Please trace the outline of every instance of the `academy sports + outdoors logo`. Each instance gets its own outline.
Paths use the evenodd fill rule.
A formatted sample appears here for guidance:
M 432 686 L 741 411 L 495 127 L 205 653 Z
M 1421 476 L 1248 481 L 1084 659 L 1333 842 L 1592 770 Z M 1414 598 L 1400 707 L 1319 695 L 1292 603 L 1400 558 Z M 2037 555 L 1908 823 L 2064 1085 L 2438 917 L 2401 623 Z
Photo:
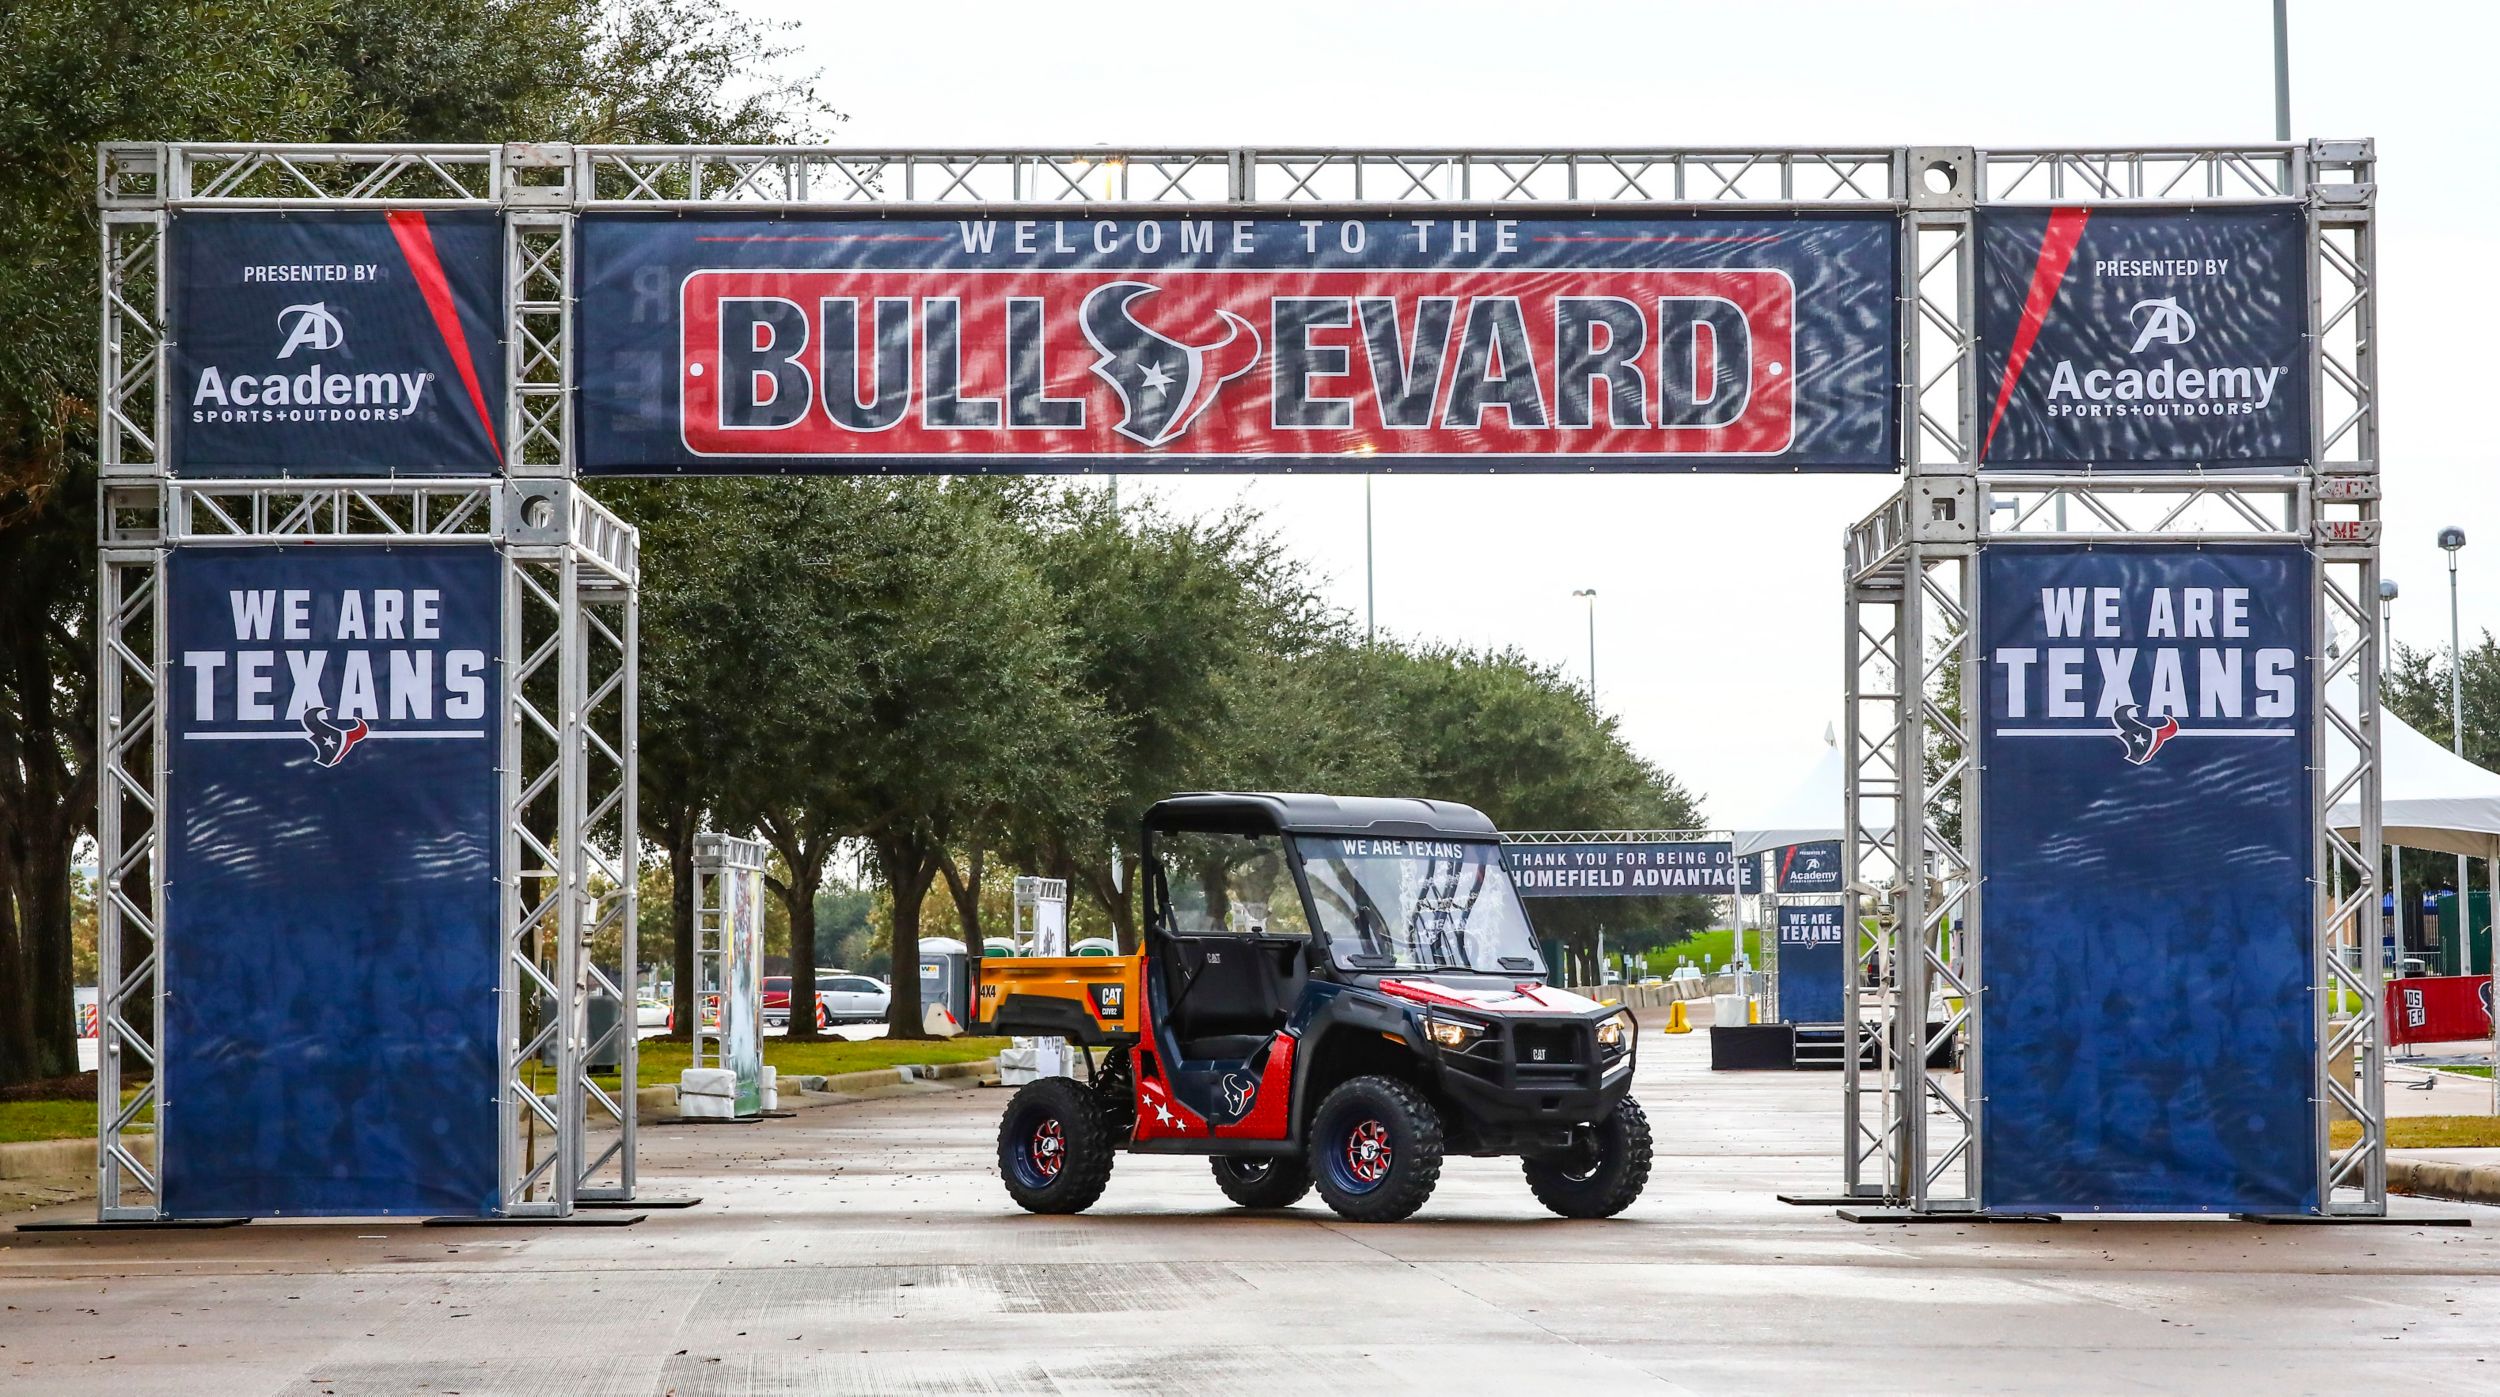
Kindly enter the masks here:
M 2180 418 L 2271 414 L 2285 388 L 2291 365 L 2164 357 L 2152 364 L 2100 361 L 2063 354 L 2045 366 L 2037 410 L 2046 418 Z M 2057 208 L 2048 214 L 1983 439 L 1981 457 L 1986 460 L 2055 308 L 2094 213 L 2090 208 Z M 2198 336 L 2198 317 L 2177 293 L 2133 299 L 2127 311 L 2131 356 L 2188 346 Z M 2230 275 L 2234 264 L 2229 258 L 2107 258 L 2094 262 L 2094 276 L 2131 278 Z
M 437 388 L 435 371 L 358 362 L 353 370 L 338 369 L 317 359 L 301 364 L 298 353 L 325 354 L 349 349 L 346 306 L 325 300 L 284 306 L 276 315 L 276 348 L 266 372 L 251 364 L 208 364 L 197 368 L 186 393 L 191 424 L 309 424 L 399 421 L 419 411 Z M 469 406 L 495 457 L 500 458 L 499 436 L 447 276 L 423 212 L 393 211 L 384 216 L 406 271 L 459 378 Z
M 2191 341 L 2196 334 L 2196 323 L 2192 315 L 2178 304 L 2175 296 L 2138 301 L 2129 311 L 2130 321 L 2140 327 L 2130 351 L 2141 355 L 2155 340 L 2175 347 Z
M 325 301 L 288 306 L 280 312 L 279 321 L 284 336 L 276 359 L 282 361 L 292 358 L 299 349 L 310 349 L 317 352 L 338 349 L 344 342 L 344 331 L 336 315 L 329 310 Z

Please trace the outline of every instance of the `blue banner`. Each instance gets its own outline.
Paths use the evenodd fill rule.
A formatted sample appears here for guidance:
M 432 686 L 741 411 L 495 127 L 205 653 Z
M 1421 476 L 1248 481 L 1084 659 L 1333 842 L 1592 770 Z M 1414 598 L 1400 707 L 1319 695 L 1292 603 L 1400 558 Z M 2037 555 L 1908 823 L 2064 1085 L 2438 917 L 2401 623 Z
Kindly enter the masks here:
M 1776 911 L 1778 1021 L 1796 1024 L 1830 1024 L 1844 1021 L 1846 961 L 1848 936 L 1845 909 L 1839 905 L 1782 905 Z
M 2313 558 L 2300 546 L 1999 545 L 1984 547 L 1980 562 L 1983 997 L 1984 1205 L 1994 1211 L 2279 1212 L 2315 1209 L 2312 778 L 2310 774 Z
M 2158 468 L 2191 465 L 2287 465 L 2307 460 L 2311 448 L 2305 212 L 2289 204 L 2238 209 L 1984 208 L 1977 217 L 1983 463 L 2002 466 L 2073 465 Z
M 170 660 L 162 1143 L 164 1208 L 170 1217 L 492 1213 L 498 1203 L 500 561 L 493 546 L 381 547 L 329 545 L 283 549 L 174 548 L 166 561 Z
M 1502 853 L 1517 891 L 1523 897 L 1622 897 L 1730 894 L 1741 872 L 1744 894 L 1761 892 L 1761 860 L 1753 857 L 1736 860 L 1728 841 L 1664 842 L 1645 843 L 1506 844 Z
M 829 473 L 1235 469 L 1597 471 L 1896 470 L 1897 221 L 1890 215 L 1556 219 L 1130 218 L 910 220 L 621 212 L 587 213 L 578 222 L 580 453 L 585 473 Z
M 1842 886 L 1842 853 L 1840 840 L 1810 842 L 1782 847 L 1774 852 L 1776 864 L 1776 890 L 1783 893 L 1802 892 L 1838 892 Z
M 502 222 L 494 211 L 176 213 L 168 227 L 172 365 L 170 461 L 174 474 L 230 477 L 494 474 L 502 468 L 502 417 L 505 394 Z

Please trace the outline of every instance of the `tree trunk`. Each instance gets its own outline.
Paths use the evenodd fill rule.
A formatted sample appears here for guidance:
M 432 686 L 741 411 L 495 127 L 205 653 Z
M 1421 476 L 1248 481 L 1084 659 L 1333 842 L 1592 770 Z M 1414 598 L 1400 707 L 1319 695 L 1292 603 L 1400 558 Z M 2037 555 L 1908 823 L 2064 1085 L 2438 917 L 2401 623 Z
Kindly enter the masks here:
M 757 822 L 768 843 L 779 853 L 791 876 L 787 884 L 771 883 L 782 899 L 790 920 L 790 985 L 788 1037 L 800 1040 L 821 1039 L 814 1006 L 817 964 L 815 895 L 823 880 L 823 868 L 836 841 L 808 811 L 766 811 Z
M 671 878 L 672 958 L 672 1039 L 690 1040 L 698 1022 L 696 948 L 694 844 L 698 818 L 671 821 L 665 828 L 664 837 Z
M 928 889 L 936 877 L 939 855 L 909 837 L 889 837 L 872 840 L 881 875 L 887 883 L 893 914 L 891 938 L 892 974 L 887 1036 L 892 1039 L 927 1039 L 920 994 L 918 945 L 920 920 Z
M 961 871 L 950 852 L 940 860 L 939 869 L 957 911 L 961 932 L 969 953 L 977 957 L 983 954 L 984 937 L 980 914 L 980 901 L 985 865 L 985 851 L 976 845 L 969 852 Z
M 20 931 L 31 976 L 28 996 L 31 1010 L 31 1077 L 40 1079 L 71 1075 L 79 1071 L 72 988 L 72 913 L 70 891 L 71 839 L 67 836 L 37 841 L 27 861 L 28 884 L 19 891 L 24 914 Z
M 7 684 L 9 702 L 1 702 L 0 731 L 0 807 L 0 1085 L 72 1074 L 78 1070 L 72 989 L 72 923 L 70 867 L 78 837 L 92 829 L 95 794 L 92 694 L 92 656 L 38 606 L 10 606 L 0 640 L 0 682 Z M 0 576 L 24 577 L 16 569 L 55 565 L 53 560 L 29 555 L 23 526 L 0 549 Z M 132 891 L 145 905 L 144 883 Z M 64 700 L 65 687 L 78 697 Z
M 821 878 L 795 873 L 791 883 L 781 890 L 790 921 L 790 958 L 791 962 L 788 1037 L 794 1040 L 812 1040 L 820 1038 L 816 1008 L 817 950 L 815 893 Z

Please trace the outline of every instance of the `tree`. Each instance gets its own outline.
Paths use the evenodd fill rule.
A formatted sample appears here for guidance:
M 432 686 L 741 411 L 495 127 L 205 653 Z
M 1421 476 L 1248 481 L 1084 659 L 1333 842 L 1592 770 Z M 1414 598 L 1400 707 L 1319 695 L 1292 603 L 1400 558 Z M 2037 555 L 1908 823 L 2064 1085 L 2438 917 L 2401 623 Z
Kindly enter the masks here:
M 1001 514 L 999 494 L 977 482 L 858 482 L 858 514 L 887 544 L 865 560 L 842 614 L 859 639 L 866 696 L 860 707 L 835 716 L 840 752 L 828 783 L 849 805 L 844 826 L 866 840 L 892 906 L 890 1037 L 923 1036 L 917 977 L 917 934 L 927 893 L 954 849 L 1008 812 L 1061 808 L 1098 781 L 1103 735 L 1101 708 L 1081 685 L 1058 599 L 1028 559 L 1027 538 Z
M 1218 784 L 1216 754 L 1236 748 L 1253 717 L 1238 702 L 1258 681 L 1245 677 L 1284 656 L 1305 652 L 1333 630 L 1303 570 L 1249 511 L 1237 509 L 1214 520 L 1175 520 L 1146 505 L 1115 511 L 1097 491 L 1069 491 L 1042 502 L 1032 519 L 1039 563 L 1073 647 L 1076 683 L 1099 702 L 1108 730 L 1104 787 L 1085 815 L 1024 828 L 1014 856 L 1037 872 L 1066 878 L 1109 914 L 1121 945 L 1136 945 L 1134 904 L 1114 879 L 1114 862 L 1129 859 L 1145 808 L 1168 793 Z
M 781 70 L 774 31 L 692 0 L 15 0 L 0 45 L 0 278 L 0 514 L 0 750 L 0 1084 L 72 1071 L 69 867 L 76 840 L 94 831 L 93 587 L 97 283 L 94 143 L 105 140 L 753 140 L 806 130 L 830 115 Z

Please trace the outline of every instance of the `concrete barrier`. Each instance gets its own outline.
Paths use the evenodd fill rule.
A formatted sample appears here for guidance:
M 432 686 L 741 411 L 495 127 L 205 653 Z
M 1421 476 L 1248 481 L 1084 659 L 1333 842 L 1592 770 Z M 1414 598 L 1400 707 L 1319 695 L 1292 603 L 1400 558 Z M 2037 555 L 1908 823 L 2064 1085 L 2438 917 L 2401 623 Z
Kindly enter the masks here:
M 847 1098 L 894 1093 L 930 1085 L 971 1086 L 999 1071 L 996 1058 L 943 1064 L 910 1064 L 823 1076 L 791 1076 L 782 1078 L 781 1107 L 785 1109 L 838 1104 L 821 1098 L 828 1096 Z M 638 1089 L 637 1108 L 642 1117 L 649 1120 L 678 1114 L 675 1086 L 646 1086 Z
M 1657 986 L 1627 985 L 1618 984 L 1599 987 L 1577 986 L 1566 987 L 1567 992 L 1601 1002 L 1613 1000 L 1625 1007 L 1637 1009 L 1665 1007 L 1673 1002 L 1706 999 L 1716 994 L 1735 993 L 1734 977 L 1721 972 L 1699 980 L 1669 981 Z
M 2387 1166 L 2387 1185 L 2390 1193 L 2500 1206 L 2500 1168 L 2453 1163 L 2429 1159 L 2407 1159 L 2403 1152 L 2391 1151 Z
M 0 1180 L 59 1180 L 65 1178 L 94 1177 L 97 1156 L 95 1140 L 91 1137 L 0 1143 Z M 125 1145 L 144 1163 L 154 1163 L 154 1134 L 142 1132 L 123 1135 Z

